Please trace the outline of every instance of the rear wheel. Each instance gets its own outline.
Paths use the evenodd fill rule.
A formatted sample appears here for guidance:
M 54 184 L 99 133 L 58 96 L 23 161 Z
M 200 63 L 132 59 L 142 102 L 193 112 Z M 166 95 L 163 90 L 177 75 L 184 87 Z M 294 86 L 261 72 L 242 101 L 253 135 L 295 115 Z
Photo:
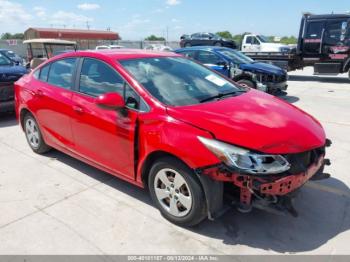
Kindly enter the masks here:
M 255 84 L 251 81 L 246 79 L 242 79 L 242 80 L 237 81 L 237 83 L 244 87 L 255 88 Z
M 218 42 L 217 42 L 213 45 L 215 46 L 222 47 L 222 43 Z
M 36 153 L 42 154 L 48 152 L 51 148 L 47 145 L 43 139 L 42 135 L 36 120 L 35 119 L 32 115 L 28 113 L 24 118 L 24 129 L 27 141 L 32 150 Z
M 192 46 L 191 43 L 185 43 L 184 47 L 191 47 Z
M 162 159 L 155 163 L 151 169 L 149 177 L 148 184 L 152 200 L 165 218 L 175 224 L 182 226 L 193 226 L 201 222 L 206 216 L 206 207 L 204 193 L 198 181 L 194 177 L 193 171 L 181 162 L 174 158 L 167 157 Z

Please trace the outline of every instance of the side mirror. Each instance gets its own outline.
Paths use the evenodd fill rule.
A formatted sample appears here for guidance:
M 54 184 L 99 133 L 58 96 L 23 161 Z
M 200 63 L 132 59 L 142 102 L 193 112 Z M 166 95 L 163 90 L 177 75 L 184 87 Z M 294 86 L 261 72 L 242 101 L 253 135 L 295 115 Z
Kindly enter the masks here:
M 95 102 L 100 108 L 111 110 L 117 110 L 121 109 L 125 107 L 125 103 L 123 98 L 120 94 L 116 93 L 107 93 L 98 97 Z

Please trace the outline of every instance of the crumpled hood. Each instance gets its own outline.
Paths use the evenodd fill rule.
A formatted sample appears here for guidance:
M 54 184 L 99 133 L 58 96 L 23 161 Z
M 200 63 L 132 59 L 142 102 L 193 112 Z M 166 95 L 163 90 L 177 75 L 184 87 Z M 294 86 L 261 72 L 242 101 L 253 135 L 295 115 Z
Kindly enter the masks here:
M 213 133 L 216 139 L 249 149 L 267 153 L 276 154 L 299 153 L 323 146 L 325 143 L 325 134 L 323 129 L 319 122 L 311 116 L 292 105 L 280 99 L 262 92 L 254 90 L 251 90 L 246 93 L 233 97 L 217 101 L 188 106 L 174 107 L 168 107 L 167 112 L 172 117 Z
M 239 66 L 241 70 L 244 70 L 254 72 L 267 74 L 282 75 L 286 74 L 284 70 L 279 67 L 270 64 L 258 62 L 253 62 L 255 63 L 241 64 Z

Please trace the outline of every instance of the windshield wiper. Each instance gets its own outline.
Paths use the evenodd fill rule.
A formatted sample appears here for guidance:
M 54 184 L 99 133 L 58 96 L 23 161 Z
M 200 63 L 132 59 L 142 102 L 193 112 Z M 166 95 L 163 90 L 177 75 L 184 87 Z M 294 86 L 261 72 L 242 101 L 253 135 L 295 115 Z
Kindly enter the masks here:
M 199 101 L 201 103 L 209 101 L 216 99 L 219 100 L 225 97 L 229 96 L 233 96 L 239 93 L 247 92 L 244 90 L 239 90 L 235 91 L 226 93 L 220 93 L 214 96 L 208 97 Z

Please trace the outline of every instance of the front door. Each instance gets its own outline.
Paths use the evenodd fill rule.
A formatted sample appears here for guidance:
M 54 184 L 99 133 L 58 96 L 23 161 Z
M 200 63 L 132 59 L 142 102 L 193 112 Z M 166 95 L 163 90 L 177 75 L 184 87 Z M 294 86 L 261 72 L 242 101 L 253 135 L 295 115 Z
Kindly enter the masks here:
M 306 26 L 303 41 L 303 53 L 305 57 L 320 57 L 322 54 L 322 44 L 324 35 L 325 27 L 325 21 L 323 20 L 314 20 L 309 22 L 308 22 Z
M 73 96 L 73 104 L 74 116 L 72 119 L 72 129 L 76 146 L 76 152 L 81 156 L 129 179 L 134 179 L 134 150 L 135 128 L 138 115 L 137 110 L 129 109 L 118 111 L 103 109 L 97 106 L 95 102 L 96 97 L 105 93 L 116 92 L 122 95 L 129 101 L 131 96 L 138 96 L 117 72 L 117 71 L 106 63 L 100 60 L 89 58 L 83 58 L 77 91 Z M 136 99 L 131 99 L 133 102 L 132 107 L 137 107 Z

